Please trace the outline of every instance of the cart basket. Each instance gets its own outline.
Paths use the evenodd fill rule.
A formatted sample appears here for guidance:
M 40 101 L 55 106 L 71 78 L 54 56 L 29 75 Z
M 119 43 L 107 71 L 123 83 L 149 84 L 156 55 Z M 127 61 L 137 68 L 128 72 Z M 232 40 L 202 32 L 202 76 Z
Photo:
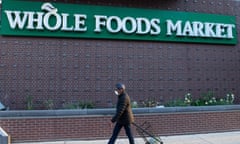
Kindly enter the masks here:
M 136 127 L 136 130 L 140 136 L 144 139 L 145 143 L 146 144 L 156 144 L 156 141 L 159 144 L 163 144 L 163 142 L 160 137 L 159 137 L 154 134 L 153 134 L 151 125 L 150 123 L 145 121 L 143 124 L 139 125 L 135 123 L 132 124 Z M 152 139 L 147 139 L 150 138 Z

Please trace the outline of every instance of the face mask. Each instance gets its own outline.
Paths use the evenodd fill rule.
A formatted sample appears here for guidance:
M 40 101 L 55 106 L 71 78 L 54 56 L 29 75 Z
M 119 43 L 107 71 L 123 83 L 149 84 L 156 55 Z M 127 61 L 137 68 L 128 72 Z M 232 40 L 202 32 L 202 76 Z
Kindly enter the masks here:
M 114 91 L 115 95 L 117 95 L 118 97 L 119 94 L 117 90 Z

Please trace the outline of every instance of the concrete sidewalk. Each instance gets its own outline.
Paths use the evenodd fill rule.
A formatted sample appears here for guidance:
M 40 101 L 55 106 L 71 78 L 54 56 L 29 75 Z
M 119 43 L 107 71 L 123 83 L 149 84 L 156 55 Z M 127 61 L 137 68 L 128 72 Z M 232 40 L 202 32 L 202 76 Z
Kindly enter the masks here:
M 240 144 L 240 131 L 235 131 L 237 132 L 230 132 L 218 133 L 200 134 L 188 135 L 168 136 L 161 137 L 162 140 L 164 144 Z M 12 143 L 15 144 L 107 144 L 108 140 L 89 140 L 87 141 L 64 141 L 48 142 L 44 142 L 18 143 Z M 115 144 L 128 144 L 128 140 L 126 139 L 118 139 Z M 143 139 L 139 138 L 136 138 L 135 140 L 135 144 L 144 144 L 144 143 Z

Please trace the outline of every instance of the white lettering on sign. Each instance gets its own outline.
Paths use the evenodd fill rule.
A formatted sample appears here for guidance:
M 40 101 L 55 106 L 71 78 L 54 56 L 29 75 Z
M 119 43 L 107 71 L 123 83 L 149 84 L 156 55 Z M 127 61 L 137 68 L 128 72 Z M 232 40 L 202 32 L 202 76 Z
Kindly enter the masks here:
M 142 18 L 125 17 L 121 19 L 120 17 L 116 16 L 109 16 L 109 17 L 102 15 L 95 15 L 95 20 L 96 22 L 94 32 L 101 32 L 103 28 L 105 28 L 111 33 L 117 33 L 121 31 L 127 34 L 133 34 L 131 33 L 142 34 L 147 34 L 156 35 L 160 34 L 161 30 L 160 25 L 160 20 L 155 18 L 154 18 L 150 20 L 146 18 Z
M 231 24 L 216 23 L 212 23 L 206 22 L 205 23 L 197 21 L 192 22 L 188 21 L 184 22 L 180 20 L 179 20 L 175 23 L 171 20 L 167 19 L 169 20 L 166 20 L 167 31 L 166 35 L 170 36 L 174 34 L 175 32 L 176 36 L 184 36 L 199 37 L 203 37 L 222 38 L 226 38 L 230 39 L 234 38 L 233 33 L 233 28 L 235 28 L 235 25 Z
M 83 31 L 81 32 L 87 31 L 87 28 L 85 24 L 87 17 L 86 15 L 79 14 L 75 14 L 74 16 L 74 20 L 75 24 L 73 25 L 68 25 L 69 19 L 69 14 L 65 13 L 59 14 L 57 13 L 57 9 L 53 7 L 50 3 L 44 3 L 42 6 L 42 10 L 47 11 L 47 13 L 41 12 L 35 12 L 27 11 L 23 12 L 17 11 L 10 11 L 6 10 L 4 11 L 6 14 L 11 28 L 14 29 L 18 28 L 20 29 L 24 29 L 24 28 L 32 30 L 34 29 L 39 30 L 43 30 L 45 27 L 47 30 L 54 31 L 60 30 L 65 31 Z M 53 18 L 55 21 L 55 23 L 50 23 L 50 18 Z
M 233 39 L 235 34 L 235 24 L 229 24 L 212 22 L 190 21 L 189 20 L 185 21 L 179 20 L 175 21 L 167 18 L 164 24 L 159 18 L 135 17 L 127 16 L 123 17 L 114 15 L 109 16 L 105 15 L 95 15 L 87 21 L 88 18 L 86 14 L 80 14 L 58 13 L 58 9 L 53 6 L 52 4 L 47 2 L 42 4 L 41 9 L 42 11 L 38 12 L 34 11 L 18 11 L 4 10 L 4 14 L 5 13 L 11 29 L 24 30 L 24 29 L 31 30 L 36 30 L 43 31 L 41 30 L 56 31 L 81 32 L 86 32 L 88 29 L 89 20 L 91 22 L 89 27 L 92 28 L 92 32 L 96 33 L 100 33 L 104 31 L 115 34 L 118 33 L 123 33 L 129 35 L 135 34 L 138 35 L 150 35 L 159 36 L 162 31 L 167 33 L 163 36 L 191 37 L 198 37 L 230 39 Z M 160 27 L 166 24 L 163 28 Z M 93 22 L 90 20 L 96 20 Z

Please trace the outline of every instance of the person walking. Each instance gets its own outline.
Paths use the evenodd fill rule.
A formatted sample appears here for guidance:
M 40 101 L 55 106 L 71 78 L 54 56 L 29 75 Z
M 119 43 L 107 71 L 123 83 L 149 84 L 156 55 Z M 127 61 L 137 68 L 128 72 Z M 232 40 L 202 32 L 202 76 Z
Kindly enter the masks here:
M 134 140 L 131 129 L 131 125 L 134 121 L 134 118 L 131 107 L 131 103 L 129 95 L 126 93 L 126 89 L 125 85 L 121 83 L 117 83 L 116 86 L 115 94 L 118 96 L 118 99 L 116 107 L 116 112 L 114 116 L 113 116 L 111 120 L 111 124 L 115 123 L 116 122 L 111 138 L 109 140 L 108 144 L 114 144 L 122 127 L 124 127 L 127 137 L 128 135 L 129 142 L 130 144 L 134 144 Z

